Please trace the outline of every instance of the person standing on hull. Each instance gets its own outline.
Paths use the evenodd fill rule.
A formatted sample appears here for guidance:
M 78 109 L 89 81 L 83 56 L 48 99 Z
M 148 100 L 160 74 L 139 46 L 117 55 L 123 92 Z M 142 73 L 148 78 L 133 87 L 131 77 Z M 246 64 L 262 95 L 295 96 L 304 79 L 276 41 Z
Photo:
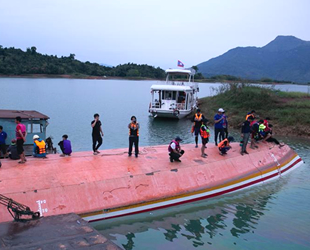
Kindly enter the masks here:
M 198 148 L 198 137 L 200 133 L 200 128 L 202 124 L 202 122 L 205 118 L 203 114 L 202 114 L 200 109 L 197 109 L 196 113 L 193 118 L 192 121 L 193 123 L 194 121 L 192 132 L 193 133 L 195 134 L 195 143 L 196 143 L 195 147 Z
M 181 149 L 180 143 L 182 140 L 178 135 L 175 139 L 170 142 L 168 149 L 170 158 L 170 162 L 176 161 L 177 162 L 181 162 L 181 160 L 179 158 L 183 155 L 185 151 Z
M 209 141 L 210 133 L 210 131 L 207 125 L 208 120 L 206 119 L 204 119 L 200 129 L 200 133 L 202 141 L 201 154 L 202 152 L 201 156 L 204 158 L 208 157 L 207 156 L 207 154 L 205 152 L 206 147 L 207 149 L 206 145 Z
M 247 120 L 243 122 L 241 131 L 242 135 L 241 135 L 243 139 L 243 142 L 241 151 L 241 155 L 245 154 L 249 154 L 248 153 L 246 149 L 251 132 L 251 123 L 252 123 L 254 119 L 253 116 L 249 116 Z
M 17 163 L 23 164 L 27 161 L 25 155 L 23 145 L 26 140 L 27 133 L 26 131 L 26 127 L 25 125 L 21 123 L 21 117 L 19 116 L 18 115 L 15 119 L 16 127 L 16 139 L 17 151 L 19 155 L 21 160 Z
M 99 148 L 102 144 L 102 136 L 104 136 L 104 134 L 101 127 L 101 122 L 99 119 L 99 114 L 95 113 L 97 114 L 94 114 L 94 119 L 91 123 L 92 131 L 93 151 L 93 154 L 96 155 L 100 153 L 98 150 Z
M 7 157 L 7 151 L 6 144 L 7 134 L 4 130 L 3 132 L 3 128 L 4 127 L 0 126 L 0 156 L 2 151 L 3 157 L 3 158 Z
M 132 116 L 131 118 L 131 122 L 128 126 L 129 130 L 129 145 L 128 156 L 131 156 L 132 154 L 132 149 L 134 143 L 135 151 L 135 157 L 138 157 L 139 151 L 138 145 L 139 141 L 139 130 L 140 126 L 135 116 Z
M 218 145 L 217 141 L 219 135 L 219 141 L 222 141 L 224 138 L 224 132 L 223 125 L 224 119 L 223 114 L 224 110 L 221 108 L 217 111 L 219 112 L 214 116 L 214 122 L 215 136 L 214 141 L 215 139 L 215 143 L 216 147 Z

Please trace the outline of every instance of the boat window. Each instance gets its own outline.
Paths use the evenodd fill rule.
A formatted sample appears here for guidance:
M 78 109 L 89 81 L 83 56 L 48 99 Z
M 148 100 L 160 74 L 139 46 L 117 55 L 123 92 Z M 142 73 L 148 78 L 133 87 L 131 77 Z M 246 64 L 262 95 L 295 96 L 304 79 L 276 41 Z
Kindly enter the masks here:
M 162 99 L 169 100 L 176 100 L 176 91 L 163 91 L 162 95 Z
M 43 131 L 43 125 L 41 124 L 36 124 L 32 123 L 34 124 L 27 124 L 27 133 L 42 133 Z

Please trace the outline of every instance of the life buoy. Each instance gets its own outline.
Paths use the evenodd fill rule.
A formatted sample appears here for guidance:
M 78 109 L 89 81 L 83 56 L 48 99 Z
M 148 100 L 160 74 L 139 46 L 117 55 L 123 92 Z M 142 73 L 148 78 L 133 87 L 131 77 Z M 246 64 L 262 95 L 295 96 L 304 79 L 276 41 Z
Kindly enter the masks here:
M 174 109 L 173 112 L 174 117 L 175 116 L 179 116 L 180 113 L 178 109 Z

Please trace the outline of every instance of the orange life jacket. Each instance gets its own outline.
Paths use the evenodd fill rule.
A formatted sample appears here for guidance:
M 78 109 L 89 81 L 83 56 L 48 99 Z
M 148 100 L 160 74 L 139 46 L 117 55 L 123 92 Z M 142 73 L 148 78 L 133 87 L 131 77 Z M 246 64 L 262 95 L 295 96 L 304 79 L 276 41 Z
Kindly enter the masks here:
M 35 141 L 36 146 L 39 148 L 39 154 L 41 154 L 46 153 L 45 144 L 44 140 L 40 141 L 36 140 Z
M 209 130 L 205 125 L 204 125 L 202 125 L 200 129 L 200 133 L 202 138 L 207 139 L 205 138 L 209 138 L 210 135 Z M 202 129 L 203 126 L 205 127 L 205 130 Z
M 223 140 L 218 144 L 218 148 L 220 148 L 220 149 L 226 146 L 229 146 L 229 142 L 227 138 Z M 223 144 L 226 142 L 227 142 L 227 145 Z
M 253 114 L 249 114 L 247 115 L 246 116 L 245 120 L 249 120 L 247 119 L 252 116 L 254 120 L 255 116 Z
M 130 137 L 131 135 L 138 136 L 139 136 L 139 129 L 134 129 L 138 127 L 138 123 L 133 123 L 133 121 L 130 125 L 129 132 Z
M 200 113 L 199 117 L 196 112 L 195 117 L 196 121 L 201 121 L 202 119 L 202 114 Z

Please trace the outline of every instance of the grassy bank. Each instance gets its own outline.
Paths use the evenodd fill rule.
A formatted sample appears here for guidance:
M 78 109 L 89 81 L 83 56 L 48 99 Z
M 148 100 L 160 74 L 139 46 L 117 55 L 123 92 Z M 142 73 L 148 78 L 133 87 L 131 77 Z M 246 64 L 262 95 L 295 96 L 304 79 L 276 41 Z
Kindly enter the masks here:
M 223 85 L 217 89 L 217 95 L 215 96 L 200 99 L 200 107 L 202 111 L 210 121 L 211 125 L 213 122 L 213 117 L 214 115 L 220 107 L 226 110 L 230 127 L 237 129 L 239 129 L 241 124 L 244 120 L 247 113 L 252 110 L 255 110 L 260 119 L 264 119 L 266 117 L 270 117 L 270 123 L 274 125 L 274 131 L 276 134 L 287 135 L 294 135 L 310 137 L 310 95 L 305 93 L 293 92 L 284 92 L 271 89 L 242 84 L 232 84 L 228 85 Z

